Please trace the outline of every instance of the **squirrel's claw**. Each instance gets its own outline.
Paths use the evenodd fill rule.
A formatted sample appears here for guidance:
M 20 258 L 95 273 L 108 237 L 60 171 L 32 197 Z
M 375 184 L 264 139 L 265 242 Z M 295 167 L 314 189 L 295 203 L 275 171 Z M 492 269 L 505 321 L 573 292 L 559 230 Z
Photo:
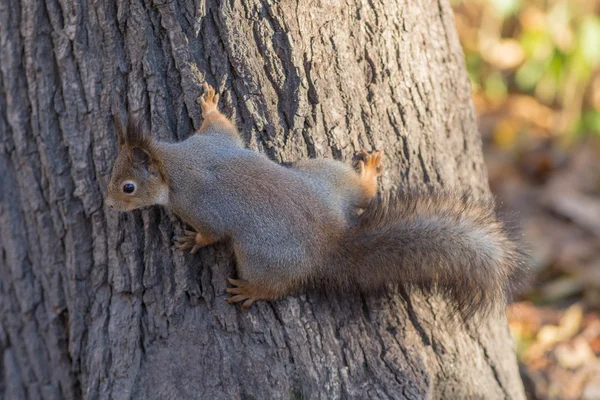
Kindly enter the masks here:
M 241 308 L 244 310 L 246 310 L 252 306 L 254 304 L 255 300 L 254 298 L 249 298 L 251 299 L 248 299 L 243 303 Z
M 236 287 L 232 288 L 226 288 L 226 292 L 230 294 L 239 294 L 243 293 L 243 289 Z
M 247 297 L 246 296 L 242 294 L 238 294 L 227 299 L 228 302 L 230 303 L 234 303 L 242 301 L 247 299 Z

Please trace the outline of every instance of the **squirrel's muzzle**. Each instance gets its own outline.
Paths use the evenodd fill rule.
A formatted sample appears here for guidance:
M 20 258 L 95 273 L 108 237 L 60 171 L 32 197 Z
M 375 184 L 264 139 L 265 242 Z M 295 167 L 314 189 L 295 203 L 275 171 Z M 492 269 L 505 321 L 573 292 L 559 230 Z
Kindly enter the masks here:
M 115 209 L 115 202 L 112 198 L 108 197 L 106 197 L 104 203 L 105 201 L 106 206 L 107 206 L 111 209 Z

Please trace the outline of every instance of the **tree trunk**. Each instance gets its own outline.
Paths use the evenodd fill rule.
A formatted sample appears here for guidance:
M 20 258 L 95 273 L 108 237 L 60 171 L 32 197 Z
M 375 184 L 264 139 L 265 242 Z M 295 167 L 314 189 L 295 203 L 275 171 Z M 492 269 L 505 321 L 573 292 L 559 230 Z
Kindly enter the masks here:
M 121 214 L 104 208 L 103 199 L 117 149 L 111 115 L 128 112 L 146 118 L 156 138 L 180 140 L 200 126 L 201 118 L 196 102 L 204 79 L 224 92 L 221 103 L 225 112 L 234 116 L 249 146 L 283 162 L 309 157 L 348 159 L 360 148 L 385 150 L 387 167 L 382 188 L 423 185 L 472 187 L 481 193 L 489 191 L 462 52 L 456 37 L 451 10 L 446 0 L 348 1 L 293 2 L 284 0 L 167 1 L 4 0 L 0 6 L 0 257 L 0 390 L 6 399 L 112 398 L 197 399 L 472 398 L 524 398 L 505 317 L 466 326 L 449 324 L 448 308 L 439 296 L 409 295 L 397 290 L 367 297 L 304 293 L 271 303 L 259 303 L 245 313 L 225 302 L 226 277 L 233 275 L 233 255 L 226 245 L 210 246 L 194 256 L 179 254 L 172 246 L 172 238 L 185 227 L 179 219 L 159 207 Z

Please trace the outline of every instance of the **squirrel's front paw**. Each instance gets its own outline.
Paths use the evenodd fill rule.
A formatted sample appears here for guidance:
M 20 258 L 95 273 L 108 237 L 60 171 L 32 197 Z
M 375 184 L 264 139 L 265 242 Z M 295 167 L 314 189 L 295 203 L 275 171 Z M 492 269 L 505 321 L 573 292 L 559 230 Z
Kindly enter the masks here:
M 210 112 L 217 111 L 217 106 L 219 98 L 219 94 L 217 94 L 212 86 L 204 82 L 203 87 L 204 91 L 203 95 L 198 98 L 198 102 L 201 106 L 204 119 Z
M 184 235 L 180 236 L 175 239 L 175 245 L 177 249 L 183 251 L 191 248 L 190 254 L 195 254 L 199 249 L 207 244 L 200 233 L 194 231 L 184 230 Z

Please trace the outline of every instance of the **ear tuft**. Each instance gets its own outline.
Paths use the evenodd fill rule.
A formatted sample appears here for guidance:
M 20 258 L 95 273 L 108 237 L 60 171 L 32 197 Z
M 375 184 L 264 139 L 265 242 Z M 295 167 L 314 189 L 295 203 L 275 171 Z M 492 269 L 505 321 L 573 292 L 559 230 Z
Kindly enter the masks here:
M 128 147 L 130 150 L 137 147 L 147 150 L 150 148 L 152 142 L 151 137 L 148 133 L 144 123 L 138 117 L 129 116 L 128 119 L 126 128 L 124 128 L 120 116 L 113 114 L 113 120 L 118 141 L 120 147 Z
M 125 134 L 121 119 L 120 117 L 115 114 L 113 114 L 113 121 L 119 146 L 122 147 L 126 144 L 125 139 Z
M 137 147 L 147 151 L 151 146 L 152 143 L 151 136 L 148 134 L 144 124 L 141 119 L 135 117 L 129 116 L 126 131 L 124 137 L 126 146 L 132 149 Z

